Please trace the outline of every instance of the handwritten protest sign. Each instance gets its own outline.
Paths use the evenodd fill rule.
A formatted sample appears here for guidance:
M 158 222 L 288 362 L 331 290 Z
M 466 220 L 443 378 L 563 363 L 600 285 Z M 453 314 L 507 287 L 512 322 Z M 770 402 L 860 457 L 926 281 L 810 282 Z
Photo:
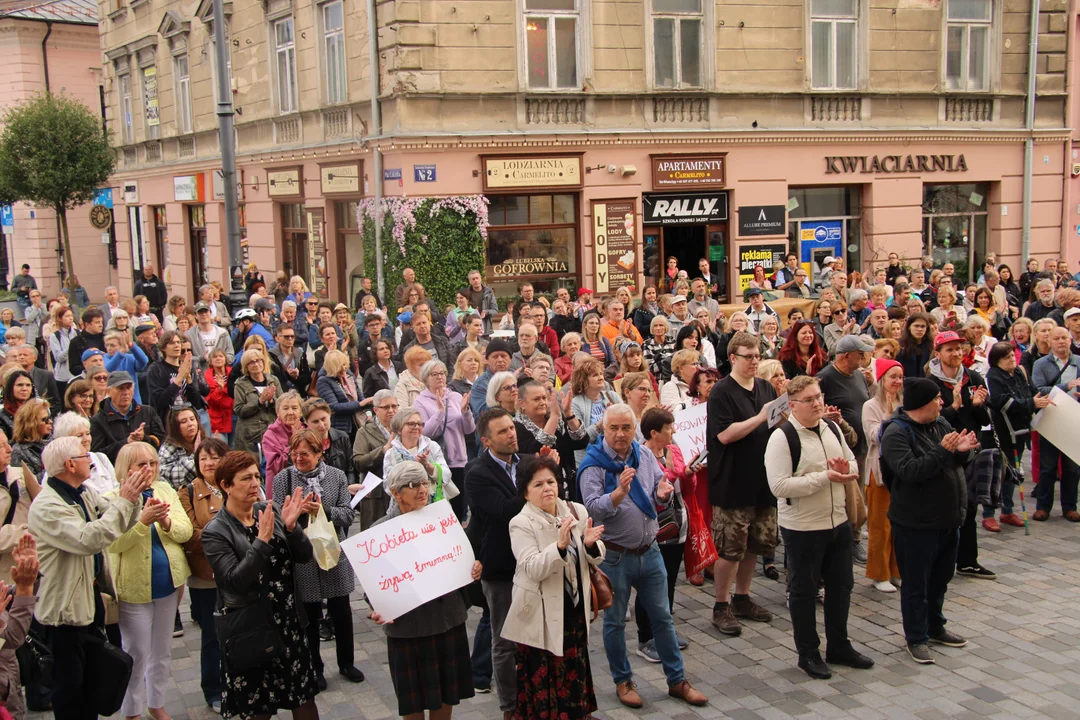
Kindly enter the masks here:
M 1073 396 L 1055 387 L 1050 394 L 1051 400 L 1055 403 L 1036 413 L 1031 424 L 1032 429 L 1038 432 L 1041 437 L 1052 443 L 1063 453 L 1074 461 L 1080 463 L 1080 445 L 1076 441 L 1076 430 L 1080 425 L 1080 405 Z
M 770 429 L 774 428 L 785 420 L 785 416 L 790 414 L 790 404 L 787 392 L 768 404 L 768 426 Z
M 455 514 L 448 501 L 442 501 L 396 517 L 342 541 L 341 546 L 349 560 L 372 608 L 384 619 L 392 620 L 430 600 L 470 583 L 474 559 L 472 548 Z
M 697 455 L 705 449 L 706 439 L 707 405 L 703 403 L 698 405 L 691 406 L 675 413 L 674 440 L 681 451 L 687 464 Z

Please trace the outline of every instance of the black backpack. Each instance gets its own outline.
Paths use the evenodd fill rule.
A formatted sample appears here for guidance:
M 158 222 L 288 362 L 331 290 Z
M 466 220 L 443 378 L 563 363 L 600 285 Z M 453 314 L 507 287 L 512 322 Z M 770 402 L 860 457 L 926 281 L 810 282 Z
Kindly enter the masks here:
M 796 473 L 801 457 L 801 441 L 798 435 L 798 432 L 794 425 L 788 420 L 781 424 L 779 428 L 783 433 L 787 441 L 791 458 L 792 466 L 792 474 Z M 835 436 L 842 448 L 844 443 L 840 429 L 833 421 L 823 418 L 822 420 Z M 791 505 L 791 498 L 786 498 L 786 504 Z

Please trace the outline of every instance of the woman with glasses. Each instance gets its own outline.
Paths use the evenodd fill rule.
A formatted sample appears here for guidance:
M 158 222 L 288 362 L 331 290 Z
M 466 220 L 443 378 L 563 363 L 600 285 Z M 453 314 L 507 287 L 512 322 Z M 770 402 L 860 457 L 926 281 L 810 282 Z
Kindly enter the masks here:
M 293 464 L 278 472 L 272 483 L 275 508 L 280 512 L 284 500 L 298 491 L 312 497 L 305 514 L 300 517 L 299 523 L 306 528 L 312 513 L 322 512 L 335 528 L 339 540 L 344 540 L 355 515 L 345 473 L 323 462 L 323 442 L 312 430 L 300 430 L 291 437 L 288 450 Z M 349 603 L 349 596 L 355 586 L 355 576 L 346 555 L 342 552 L 336 565 L 328 570 L 321 569 L 315 559 L 296 563 L 295 570 L 300 602 L 304 603 L 304 611 L 311 621 L 320 616 L 322 601 L 326 600 L 329 617 L 333 625 L 336 644 L 338 669 L 341 676 L 354 683 L 364 681 L 364 675 L 354 664 L 352 612 Z M 316 671 L 317 685 L 321 691 L 327 688 L 319 646 L 319 623 L 312 621 L 307 625 L 307 637 Z
M 759 328 L 760 348 L 760 352 L 763 359 L 776 359 L 785 340 L 780 335 L 780 323 L 778 318 L 774 316 L 769 316 L 762 320 Z
M 661 387 L 660 398 L 660 404 L 675 413 L 693 404 L 693 399 L 689 391 L 689 384 L 700 367 L 700 356 L 696 349 L 685 348 L 676 351 L 671 360 L 672 378 Z
M 14 418 L 10 464 L 15 467 L 20 467 L 25 464 L 40 479 L 43 475 L 42 452 L 53 431 L 53 422 L 50 412 L 50 405 L 45 399 L 31 398 L 19 409 Z
M 236 382 L 234 395 L 237 420 L 234 439 L 237 448 L 250 451 L 257 447 L 265 430 L 276 418 L 275 406 L 277 397 L 283 393 L 278 380 L 268 369 L 264 354 L 249 348 L 243 355 L 243 376 Z
M 105 453 L 90 451 L 92 439 L 89 419 L 75 412 L 66 412 L 59 415 L 54 421 L 52 433 L 52 439 L 63 437 L 77 437 L 82 444 L 83 451 L 89 455 L 91 475 L 85 483 L 102 496 L 119 488 L 113 464 Z
M 469 641 L 465 626 L 469 604 L 464 589 L 457 589 L 431 600 L 387 623 L 374 611 L 369 617 L 383 628 L 386 635 L 389 670 L 398 705 L 398 715 L 414 720 L 427 717 L 448 720 L 455 706 L 463 700 L 474 696 Z M 413 512 L 429 505 L 431 488 L 428 470 L 418 462 L 405 461 L 398 464 L 386 477 L 385 484 L 401 513 Z M 475 561 L 471 576 L 474 581 L 480 579 L 481 563 Z M 386 521 L 388 515 L 375 523 Z
M 463 492 L 450 500 L 458 519 L 464 519 L 466 512 L 464 492 L 465 470 L 468 459 L 465 437 L 476 432 L 476 423 L 470 408 L 468 395 L 463 396 L 448 387 L 448 373 L 444 363 L 433 359 L 424 364 L 419 378 L 427 388 L 417 396 L 413 406 L 425 422 L 424 434 L 438 443 L 442 449 L 454 483 Z
M 517 376 L 512 372 L 498 372 L 493 375 L 488 385 L 486 399 L 487 408 L 500 407 L 512 413 L 516 412 L 519 394 Z
M 159 452 L 160 473 L 162 477 L 178 490 L 191 482 L 196 476 L 195 450 L 202 440 L 202 430 L 194 409 L 187 407 L 180 407 L 170 411 L 166 420 L 166 437 Z
M 94 371 L 90 376 L 90 380 L 94 394 L 94 401 L 95 407 L 100 409 L 102 402 L 108 398 L 107 383 L 109 373 L 102 368 Z
M 29 373 L 22 370 L 14 370 L 7 375 L 4 385 L 2 409 L 0 409 L 0 428 L 11 442 L 12 441 L 14 428 L 15 418 L 20 409 L 36 395 L 32 379 Z
M 819 299 L 814 308 L 812 323 L 812 327 L 817 334 L 820 341 L 824 344 L 825 332 L 825 328 L 833 322 L 833 310 L 832 305 L 834 301 Z
M 828 356 L 822 348 L 813 323 L 803 321 L 797 324 L 792 329 L 780 352 L 779 356 L 786 376 L 789 380 L 800 375 L 815 375 L 823 369 L 828 363 Z
M 445 498 L 445 484 L 451 479 L 451 472 L 439 445 L 423 434 L 425 423 L 422 416 L 416 409 L 409 407 L 398 410 L 391 422 L 391 431 L 396 436 L 392 439 L 390 449 L 385 453 L 383 464 L 384 487 L 389 491 L 386 480 L 394 466 L 407 461 L 417 461 L 424 469 L 431 486 L 435 501 Z M 400 515 L 400 510 L 392 501 L 387 515 Z
M 354 468 L 357 477 L 366 477 L 369 472 L 378 476 L 382 475 L 385 454 L 392 448 L 392 421 L 399 408 L 396 398 L 390 390 L 380 390 L 373 396 L 373 420 L 359 429 L 351 449 Z M 379 518 L 385 514 L 389 503 L 389 496 L 381 484 L 367 494 L 361 501 L 358 507 L 361 530 L 366 530 Z M 324 402 L 315 399 L 305 402 L 305 418 L 310 428 L 314 426 L 313 419 L 309 417 L 308 408 Z M 327 407 L 326 413 L 327 417 L 326 423 L 329 427 L 329 412 Z
M 790 298 L 797 298 L 808 299 L 812 296 L 813 292 L 808 280 L 808 276 L 806 270 L 800 267 L 795 271 L 794 278 L 794 283 L 789 286 L 786 290 L 786 296 Z
M 191 538 L 193 528 L 173 487 L 158 475 L 158 452 L 148 443 L 136 442 L 125 445 L 117 456 L 116 471 L 121 484 L 130 477 L 153 478 L 153 482 L 143 493 L 143 506 L 137 523 L 109 546 L 109 553 L 120 610 L 120 626 L 123 648 L 133 659 L 131 679 L 120 710 L 127 719 L 141 718 L 147 707 L 154 720 L 168 720 L 170 716 L 165 710 L 165 692 L 171 677 L 172 640 L 180 592 L 190 572 L 182 544 Z
M 147 368 L 146 374 L 149 405 L 154 408 L 164 423 L 171 408 L 187 405 L 199 410 L 205 409 L 203 385 L 195 369 L 189 343 L 188 352 L 184 351 L 185 340 L 180 333 L 173 331 L 166 331 L 158 341 L 158 348 L 162 355 L 161 359 L 150 364 Z
M 276 419 L 267 429 L 262 438 L 262 448 L 266 466 L 266 476 L 275 478 L 278 473 L 290 464 L 290 442 L 294 433 L 303 428 L 301 413 L 302 400 L 296 391 L 290 390 L 276 398 L 275 405 Z M 272 494 L 268 491 L 268 499 L 272 499 Z
M 177 322 L 178 318 L 184 315 L 186 310 L 186 300 L 181 296 L 172 296 L 167 303 L 167 312 L 162 323 L 162 328 L 164 332 L 177 331 Z
M 91 381 L 80 379 L 69 383 L 64 395 L 64 407 L 66 411 L 73 412 L 89 419 L 97 412 L 97 405 L 95 393 Z
M 832 314 L 831 323 L 824 328 L 824 346 L 830 357 L 834 355 L 836 345 L 843 336 L 849 334 L 857 334 L 859 330 L 858 323 L 846 304 L 841 301 L 834 301 L 832 305 Z

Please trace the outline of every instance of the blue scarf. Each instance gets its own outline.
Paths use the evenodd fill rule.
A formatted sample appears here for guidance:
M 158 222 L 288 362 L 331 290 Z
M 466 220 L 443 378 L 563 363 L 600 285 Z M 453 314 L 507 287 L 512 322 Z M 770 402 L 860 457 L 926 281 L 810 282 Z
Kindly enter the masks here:
M 624 463 L 610 457 L 604 448 L 604 439 L 602 435 L 586 449 L 584 458 L 578 469 L 578 479 L 585 469 L 591 467 L 599 467 L 605 470 L 605 479 L 604 488 L 607 494 L 619 488 L 619 476 L 627 466 L 636 469 L 640 468 L 640 456 L 638 443 L 632 442 L 628 461 Z M 655 504 L 648 496 L 639 478 L 635 476 L 630 484 L 629 497 L 638 508 L 650 519 L 655 519 L 657 515 Z

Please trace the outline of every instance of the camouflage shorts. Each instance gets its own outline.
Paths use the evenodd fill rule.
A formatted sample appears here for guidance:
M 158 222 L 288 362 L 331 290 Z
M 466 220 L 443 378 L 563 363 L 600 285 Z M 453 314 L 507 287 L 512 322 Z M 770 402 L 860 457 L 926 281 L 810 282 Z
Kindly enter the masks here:
M 778 544 L 777 510 L 775 506 L 767 507 L 752 507 L 729 509 L 713 506 L 713 516 L 711 528 L 717 553 L 721 559 L 736 562 L 741 561 L 747 553 L 754 555 L 770 555 Z

